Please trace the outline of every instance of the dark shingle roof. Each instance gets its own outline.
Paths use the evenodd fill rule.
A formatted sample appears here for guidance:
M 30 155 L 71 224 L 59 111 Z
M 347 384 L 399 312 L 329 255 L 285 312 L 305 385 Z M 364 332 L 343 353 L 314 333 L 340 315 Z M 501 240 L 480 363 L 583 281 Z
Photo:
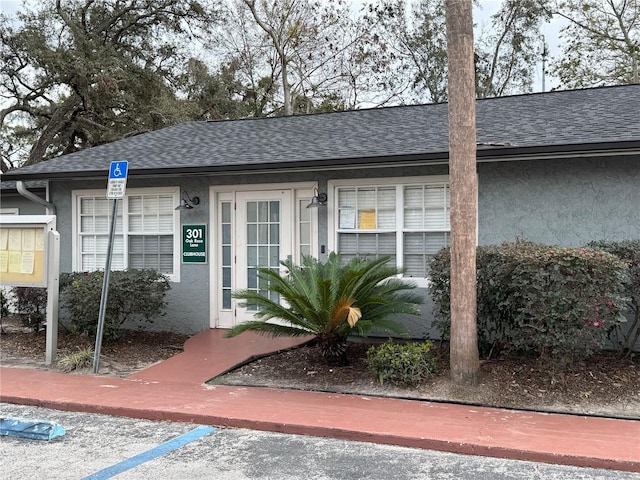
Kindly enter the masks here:
M 105 175 L 111 160 L 126 160 L 130 162 L 129 175 L 150 175 L 207 172 L 233 172 L 247 169 L 334 167 L 378 161 L 409 160 L 446 160 L 448 148 L 447 104 L 426 105 L 393 107 L 300 116 L 209 122 L 189 122 L 66 155 L 10 172 L 10 178 L 67 178 Z M 481 100 L 477 101 L 477 140 L 479 144 L 479 156 L 497 156 L 609 148 L 614 144 L 640 148 L 640 85 L 623 86 L 522 95 Z
M 9 193 L 16 192 L 17 188 L 16 185 L 16 181 L 6 181 L 2 179 L 2 176 L 0 176 L 0 192 Z M 46 181 L 29 181 L 25 183 L 25 187 L 30 190 L 46 190 Z

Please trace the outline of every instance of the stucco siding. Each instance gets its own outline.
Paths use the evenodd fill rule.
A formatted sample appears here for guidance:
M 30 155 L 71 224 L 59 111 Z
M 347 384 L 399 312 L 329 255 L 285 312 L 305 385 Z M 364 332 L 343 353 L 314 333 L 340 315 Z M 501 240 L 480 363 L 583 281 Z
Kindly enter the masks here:
M 26 198 L 16 194 L 2 194 L 0 200 L 0 209 L 17 209 L 19 215 L 44 215 L 47 213 L 44 207 Z M 43 199 L 44 195 L 42 195 Z
M 593 240 L 606 239 L 613 240 L 640 239 L 640 158 L 635 156 L 623 158 L 554 160 L 485 163 L 479 165 L 479 244 L 484 245 L 515 241 L 518 237 L 536 242 L 564 246 L 581 246 Z

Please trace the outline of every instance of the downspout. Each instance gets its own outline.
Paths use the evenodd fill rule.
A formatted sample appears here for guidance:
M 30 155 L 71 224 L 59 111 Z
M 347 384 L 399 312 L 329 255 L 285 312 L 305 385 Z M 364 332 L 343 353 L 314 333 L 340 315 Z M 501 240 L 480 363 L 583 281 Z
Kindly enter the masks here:
M 47 201 L 36 195 L 32 192 L 26 189 L 23 181 L 16 181 L 16 188 L 19 194 L 24 197 L 30 200 L 43 206 L 47 209 L 47 214 L 52 215 L 56 215 L 56 209 L 55 205 Z

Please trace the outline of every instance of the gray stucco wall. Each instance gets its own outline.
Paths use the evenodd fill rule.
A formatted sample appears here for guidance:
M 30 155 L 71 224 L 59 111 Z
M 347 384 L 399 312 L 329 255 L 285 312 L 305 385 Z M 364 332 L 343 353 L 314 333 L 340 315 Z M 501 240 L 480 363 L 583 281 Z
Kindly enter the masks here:
M 0 193 L 0 208 L 4 209 L 17 208 L 20 215 L 46 215 L 46 208 L 16 193 L 10 193 L 12 194 L 6 193 Z M 44 199 L 45 195 L 42 193 L 38 192 L 37 195 Z
M 588 241 L 605 238 L 619 240 L 640 237 L 640 157 L 625 158 L 553 160 L 485 163 L 478 166 L 479 180 L 479 244 L 484 245 L 512 241 L 519 237 L 538 242 L 571 246 L 585 245 Z M 427 167 L 313 172 L 290 174 L 180 177 L 158 180 L 130 180 L 126 188 L 165 186 L 177 186 L 202 199 L 198 208 L 181 213 L 181 224 L 209 224 L 208 187 L 214 185 L 318 181 L 320 191 L 326 191 L 328 180 L 350 178 L 377 178 L 447 174 L 446 164 Z M 157 320 L 151 328 L 159 330 L 174 330 L 190 334 L 209 328 L 209 277 L 210 264 L 181 264 L 181 281 L 173 284 L 169 292 L 167 315 Z M 72 267 L 71 189 L 105 188 L 105 182 L 84 182 L 53 182 L 50 189 L 51 198 L 58 208 L 58 230 L 61 235 L 61 270 L 68 273 Z M 413 337 L 431 336 L 432 304 L 424 288 L 425 301 L 420 317 L 406 318 L 406 326 Z M 319 209 L 319 245 L 328 245 L 327 209 Z
M 518 237 L 536 242 L 564 246 L 582 246 L 590 241 L 602 239 L 619 240 L 640 238 L 640 159 L 636 156 L 601 159 L 580 159 L 486 163 L 479 165 L 479 244 L 483 245 L 514 241 Z

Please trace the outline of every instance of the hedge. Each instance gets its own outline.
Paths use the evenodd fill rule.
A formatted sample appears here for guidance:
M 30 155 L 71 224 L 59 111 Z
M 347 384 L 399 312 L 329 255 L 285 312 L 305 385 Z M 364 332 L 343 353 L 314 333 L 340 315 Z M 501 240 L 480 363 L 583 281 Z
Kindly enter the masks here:
M 588 245 L 592 248 L 595 248 L 609 252 L 627 263 L 627 274 L 624 281 L 625 289 L 625 296 L 627 299 L 627 308 L 626 313 L 629 320 L 628 325 L 625 325 L 624 331 L 621 335 L 620 348 L 622 353 L 629 355 L 637 348 L 640 337 L 640 240 L 629 240 L 625 241 L 603 241 L 593 242 Z
M 166 292 L 170 287 L 168 277 L 154 270 L 131 270 L 110 272 L 109 289 L 105 315 L 104 340 L 113 340 L 120 336 L 125 322 L 136 321 L 152 322 L 153 318 L 164 314 Z M 61 276 L 62 303 L 68 312 L 72 330 L 78 333 L 86 333 L 95 338 L 96 333 L 103 279 L 103 272 L 97 272 L 65 274 Z
M 624 320 L 622 313 L 626 305 L 624 278 L 627 270 L 625 262 L 605 251 L 593 248 L 562 248 L 520 241 L 499 246 L 479 247 L 477 253 L 478 309 L 478 327 L 480 348 L 486 352 L 489 347 L 497 347 L 515 352 L 536 354 L 554 366 L 564 368 L 602 348 L 610 332 Z M 429 289 L 435 304 L 435 312 L 442 335 L 447 336 L 450 323 L 450 254 L 448 249 L 443 249 L 436 256 L 431 266 L 431 281 Z

